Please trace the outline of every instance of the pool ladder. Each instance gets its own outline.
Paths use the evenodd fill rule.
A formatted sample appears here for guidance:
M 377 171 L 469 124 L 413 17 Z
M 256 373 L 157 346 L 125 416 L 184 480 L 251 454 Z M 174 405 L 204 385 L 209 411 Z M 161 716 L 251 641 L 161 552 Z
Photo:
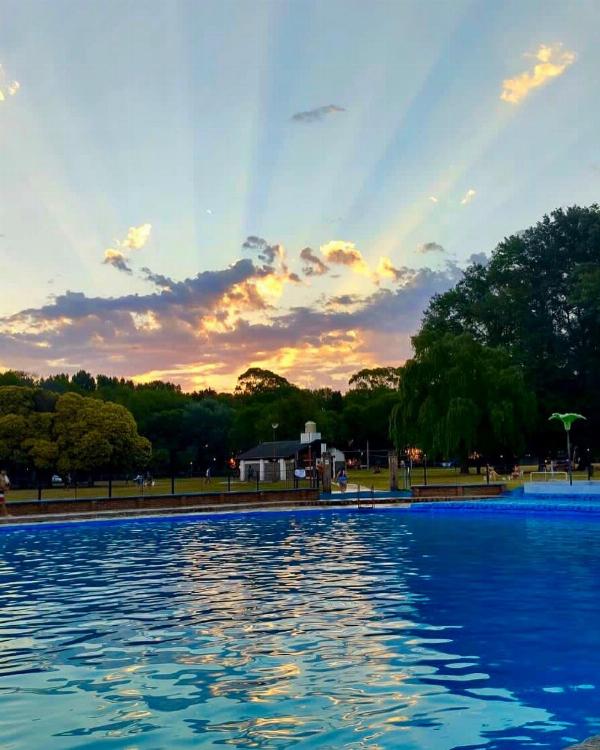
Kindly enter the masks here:
M 371 485 L 370 496 L 365 497 L 361 497 L 360 489 L 360 485 L 361 484 L 357 483 L 357 507 L 359 510 L 364 509 L 374 509 L 374 485 Z

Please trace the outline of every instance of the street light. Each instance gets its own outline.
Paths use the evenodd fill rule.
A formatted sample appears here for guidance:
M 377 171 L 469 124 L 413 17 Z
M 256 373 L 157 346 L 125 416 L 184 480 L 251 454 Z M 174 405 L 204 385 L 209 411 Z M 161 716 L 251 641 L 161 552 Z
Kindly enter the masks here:
M 275 441 L 276 443 L 276 431 L 279 425 L 277 422 L 273 422 L 271 425 L 273 432 L 273 459 L 272 478 L 274 482 L 275 480 L 276 450 Z

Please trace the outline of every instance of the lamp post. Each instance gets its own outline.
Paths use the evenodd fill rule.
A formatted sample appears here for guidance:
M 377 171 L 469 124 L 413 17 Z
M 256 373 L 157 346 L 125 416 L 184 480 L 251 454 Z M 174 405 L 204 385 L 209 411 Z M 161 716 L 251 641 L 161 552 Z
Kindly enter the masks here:
M 273 463 L 272 478 L 274 482 L 275 480 L 276 454 L 276 448 L 275 444 L 276 440 L 276 432 L 279 425 L 277 422 L 273 422 L 271 425 L 273 432 Z
M 573 423 L 578 419 L 587 419 L 584 416 L 577 413 L 558 413 L 554 412 L 549 418 L 549 420 L 557 419 L 557 420 L 561 421 L 566 432 L 567 442 L 567 456 L 569 479 L 570 486 L 572 484 L 572 470 L 571 459 L 570 436 L 570 430 Z

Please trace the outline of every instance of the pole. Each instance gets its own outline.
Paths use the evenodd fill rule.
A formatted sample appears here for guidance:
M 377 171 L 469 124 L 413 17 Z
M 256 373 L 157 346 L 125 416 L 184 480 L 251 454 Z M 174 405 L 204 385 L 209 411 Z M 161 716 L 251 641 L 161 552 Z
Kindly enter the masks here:
M 570 432 L 571 431 L 567 430 L 567 457 L 568 461 L 569 481 L 569 482 L 572 487 L 572 468 L 571 464 L 570 441 Z
M 427 454 L 425 454 L 423 455 L 424 461 L 424 483 L 426 487 L 427 485 Z
M 390 451 L 388 455 L 389 477 L 390 490 L 394 491 L 398 490 L 398 454 L 394 451 Z
M 370 451 L 369 440 L 367 440 L 366 445 L 366 457 L 367 471 L 369 471 L 370 467 Z

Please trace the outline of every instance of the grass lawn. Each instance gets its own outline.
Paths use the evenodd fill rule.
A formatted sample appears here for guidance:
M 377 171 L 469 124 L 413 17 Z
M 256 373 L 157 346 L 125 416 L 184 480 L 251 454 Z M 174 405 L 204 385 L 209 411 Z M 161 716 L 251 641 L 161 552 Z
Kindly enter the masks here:
M 146 486 L 141 488 L 131 481 L 127 484 L 123 481 L 114 481 L 112 488 L 112 497 L 118 497 L 159 495 L 171 493 L 171 478 L 160 478 L 155 480 L 154 486 Z M 94 487 L 64 487 L 42 488 L 42 499 L 63 498 L 104 497 L 108 495 L 108 482 L 97 482 Z M 186 493 L 219 492 L 228 490 L 228 482 L 227 477 L 213 477 L 208 484 L 203 478 L 176 478 L 175 485 L 176 494 Z M 29 499 L 37 499 L 37 488 L 11 490 L 7 495 L 7 501 Z M 237 479 L 231 478 L 231 491 L 256 491 L 257 487 L 256 482 L 241 482 Z M 291 480 L 286 482 L 259 482 L 259 490 L 280 489 L 287 489 L 292 488 L 293 484 Z M 308 487 L 308 481 L 300 483 L 300 487 Z
M 427 484 L 453 484 L 486 483 L 486 475 L 484 469 L 479 476 L 473 468 L 468 475 L 461 474 L 458 469 L 451 468 L 427 467 Z M 354 489 L 352 485 L 359 484 L 364 487 L 385 490 L 389 489 L 389 475 L 387 469 L 382 469 L 380 473 L 376 473 L 372 470 L 361 469 L 348 471 L 350 489 Z M 525 482 L 529 480 L 530 471 L 537 471 L 537 466 L 523 467 L 523 479 L 513 480 L 508 477 L 507 486 L 510 490 L 520 486 Z M 413 467 L 412 476 L 412 484 L 425 484 L 423 467 Z M 573 481 L 587 479 L 587 472 L 573 472 Z M 399 488 L 403 488 L 403 476 L 402 469 L 399 469 L 398 481 Z M 506 476 L 500 475 L 497 481 L 502 481 Z

